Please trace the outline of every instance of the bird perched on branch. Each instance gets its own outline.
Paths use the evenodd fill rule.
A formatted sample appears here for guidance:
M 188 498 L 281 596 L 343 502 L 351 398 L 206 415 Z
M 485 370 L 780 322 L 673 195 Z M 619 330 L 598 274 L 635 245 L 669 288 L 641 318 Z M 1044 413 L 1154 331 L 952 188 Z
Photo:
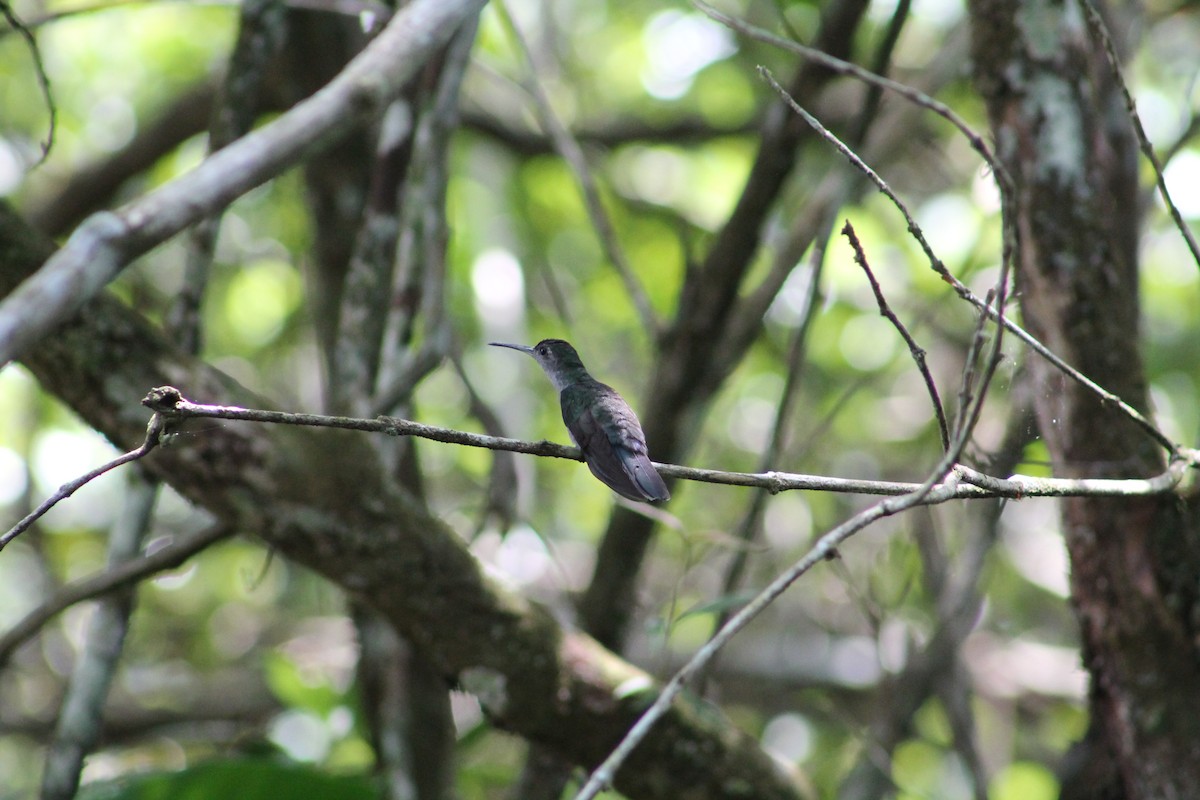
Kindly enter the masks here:
M 545 339 L 533 346 L 491 342 L 493 346 L 505 347 L 527 353 L 535 359 L 559 391 L 562 416 L 571 438 L 580 449 L 590 470 L 597 478 L 623 497 L 637 501 L 667 501 L 670 494 L 663 480 L 649 460 L 644 434 L 635 413 L 614 389 L 592 378 L 569 342 L 559 339 Z

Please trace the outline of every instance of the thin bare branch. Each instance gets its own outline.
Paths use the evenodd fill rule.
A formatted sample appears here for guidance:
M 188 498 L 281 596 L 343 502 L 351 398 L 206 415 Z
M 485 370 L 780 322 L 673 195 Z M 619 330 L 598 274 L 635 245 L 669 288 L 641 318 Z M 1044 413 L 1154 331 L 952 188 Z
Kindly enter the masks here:
M 926 362 L 926 351 L 918 345 L 906 327 L 891 309 L 867 261 L 865 253 L 851 223 L 847 219 L 841 231 L 847 238 L 855 253 L 855 260 L 864 271 L 876 299 L 881 315 L 890 321 L 904 340 L 926 385 L 938 424 L 944 450 L 948 449 L 950 444 L 948 426 L 936 384 Z
M 1138 410 L 1067 363 L 1033 336 L 1005 316 L 1000 308 L 979 297 L 954 276 L 934 253 L 922 231 L 905 204 L 879 175 L 790 96 L 767 69 L 759 67 L 760 74 L 788 105 L 856 167 L 872 180 L 904 216 L 909 231 L 922 249 L 935 272 L 963 298 L 980 310 L 988 317 L 1014 334 L 1019 339 L 1062 372 L 1122 412 L 1174 457 L 1181 457 L 1181 449 L 1178 443 L 1173 442 Z
M 143 457 L 160 444 L 165 426 L 165 419 L 157 413 L 152 415 L 147 427 L 145 440 L 138 448 L 123 454 L 101 466 L 63 485 L 28 515 L 0 537 L 0 551 L 57 504 L 94 479 L 118 467 Z
M 963 134 L 973 149 L 980 154 L 998 180 L 1003 182 L 1007 180 L 1003 165 L 998 162 L 985 140 L 968 125 L 965 120 L 945 104 L 910 86 L 879 75 L 850 62 L 837 58 L 819 50 L 775 35 L 719 11 L 701 0 L 693 0 L 693 4 L 703 13 L 741 34 L 799 55 L 840 75 L 852 76 L 865 83 L 897 94 L 945 119 Z
M 1103 19 L 1091 0 L 1081 0 L 1091 33 L 1103 46 L 1115 81 L 1121 92 L 1129 119 L 1132 124 L 1140 149 L 1153 168 L 1158 191 L 1176 227 L 1184 239 L 1196 264 L 1200 267 L 1200 249 L 1190 229 L 1168 191 L 1162 166 L 1148 137 L 1125 79 L 1120 59 Z
M 532 442 L 484 435 L 427 425 L 395 417 L 381 416 L 373 419 L 284 412 L 195 403 L 185 399 L 174 387 L 158 387 L 144 403 L 166 419 L 209 418 L 302 426 L 335 428 L 400 436 L 414 436 L 439 442 L 579 461 L 583 460 L 579 449 L 546 441 Z M 1187 468 L 1200 464 L 1200 450 L 1185 451 L 1186 458 L 1176 459 L 1164 473 L 1151 479 L 1052 479 L 1014 475 L 1007 479 L 989 478 L 959 465 L 963 478 L 954 480 L 953 498 L 976 499 L 987 497 L 1076 496 L 1136 496 L 1168 492 L 1181 480 Z M 920 484 L 835 478 L 773 471 L 758 474 L 721 471 L 655 463 L 655 467 L 665 476 L 710 483 L 761 488 L 773 493 L 800 489 L 897 496 L 912 493 Z M 990 481 L 987 491 L 976 483 L 985 479 Z
M 19 33 L 24 40 L 30 53 L 41 92 L 48 111 L 48 126 L 46 138 L 41 144 L 41 154 L 34 166 L 38 166 L 45 162 L 54 144 L 57 124 L 57 110 L 50 84 L 49 78 L 46 72 L 40 49 L 30 27 L 21 21 L 7 0 L 0 0 L 0 10 L 11 29 Z
M 799 322 L 791 338 L 786 364 L 785 380 L 776 411 L 770 439 L 758 462 L 759 468 L 764 471 L 777 461 L 782 451 L 804 370 L 809 334 L 820 296 L 820 282 L 823 270 L 830 226 L 826 225 L 821 235 L 814 239 L 814 249 L 809 261 L 809 280 Z M 738 590 L 753 544 L 759 535 L 769 495 L 763 492 L 756 492 L 751 498 L 735 534 L 735 540 L 742 545 L 735 550 L 726 568 L 721 589 L 721 597 L 730 597 Z M 716 672 L 717 662 L 714 656 L 698 682 L 699 693 L 704 695 L 704 686 L 708 677 Z M 727 623 L 733 612 L 732 607 L 721 611 L 714 622 L 713 635 Z

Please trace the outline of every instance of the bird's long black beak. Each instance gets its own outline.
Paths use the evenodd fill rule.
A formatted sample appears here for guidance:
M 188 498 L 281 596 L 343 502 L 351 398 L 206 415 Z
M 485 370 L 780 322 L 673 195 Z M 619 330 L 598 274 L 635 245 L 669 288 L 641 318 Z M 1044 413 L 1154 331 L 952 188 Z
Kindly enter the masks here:
M 530 346 L 506 343 L 494 342 L 489 342 L 489 346 L 495 346 L 513 349 L 533 355 L 534 351 L 534 348 Z

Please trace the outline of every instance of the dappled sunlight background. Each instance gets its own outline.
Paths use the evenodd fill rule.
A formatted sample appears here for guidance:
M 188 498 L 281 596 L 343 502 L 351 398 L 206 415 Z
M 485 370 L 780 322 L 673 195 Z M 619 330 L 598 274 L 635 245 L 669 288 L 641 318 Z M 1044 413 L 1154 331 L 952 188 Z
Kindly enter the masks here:
M 870 724 L 882 693 L 944 623 L 931 574 L 975 580 L 983 599 L 961 652 L 991 799 L 1036 800 L 1058 796 L 1053 767 L 1086 727 L 1085 692 L 1057 509 L 1048 499 L 1007 502 L 994 530 L 981 530 L 964 507 L 946 507 L 885 520 L 849 541 L 835 560 L 818 566 L 732 642 L 706 687 L 711 696 L 770 752 L 828 796 L 872 750 Z M 335 773 L 366 774 L 373 764 L 354 671 L 359 648 L 341 591 L 261 546 L 249 529 L 139 586 L 132 629 L 109 704 L 103 747 L 89 759 L 84 782 L 193 766 L 217 755 L 268 753 Z M 656 312 L 673 313 L 683 279 L 734 207 L 756 151 L 752 126 L 774 100 L 753 67 L 793 63 L 776 49 L 742 40 L 687 5 L 599 0 L 547 4 L 514 2 L 517 21 L 552 68 L 540 76 L 561 118 L 581 133 L 690 119 L 700 132 L 692 139 L 585 145 L 622 245 Z M 568 443 L 554 391 L 532 360 L 485 344 L 568 337 L 593 373 L 640 408 L 653 382 L 655 347 L 594 233 L 571 171 L 554 155 L 522 153 L 469 126 L 453 138 L 446 308 L 465 376 L 512 437 Z M 893 481 L 922 481 L 942 453 L 925 386 L 842 237 L 830 235 L 802 364 L 787 361 L 812 275 L 804 258 L 771 307 L 746 358 L 695 427 L 691 466 L 754 472 L 772 435 L 785 378 L 799 370 L 799 393 L 774 470 Z M 222 70 L 237 27 L 234 7 L 153 2 L 67 17 L 38 31 L 59 114 L 56 146 L 44 166 L 28 170 L 47 121 L 24 45 L 12 34 L 0 40 L 0 191 L 24 213 L 35 214 L 75 172 L 120 150 L 181 90 Z M 797 491 L 768 498 L 760 534 L 748 545 L 735 537 L 753 490 L 680 481 L 651 551 L 628 657 L 663 679 L 709 637 L 718 621 L 868 499 L 849 495 Z M 321 411 L 322 377 L 305 274 L 313 247 L 300 176 L 291 172 L 235 202 L 224 217 L 205 314 L 205 358 L 280 410 Z M 423 440 L 414 442 L 432 509 L 456 529 L 487 569 L 572 623 L 614 496 L 575 461 L 515 456 L 517 517 L 506 527 L 486 511 L 491 454 Z M 915 211 L 936 252 L 964 283 L 986 288 L 998 274 L 1000 233 L 992 183 L 968 149 L 931 119 L 918 141 L 902 143 L 875 164 Z M 1175 440 L 1194 443 L 1200 433 L 1195 343 L 1200 340 L 1200 275 L 1160 207 L 1150 202 L 1142 251 L 1145 351 L 1157 419 Z M 872 191 L 838 216 L 852 221 L 891 305 L 924 348 L 951 417 L 975 316 L 930 269 L 894 207 Z M 0 371 L 0 515 L 7 529 L 62 483 L 115 456 L 117 451 L 40 389 L 18 365 Z M 107 532 L 121 511 L 128 466 L 81 489 L 0 554 L 0 636 L 61 587 L 104 570 Z M 0 674 L 0 792 L 24 797 L 36 789 L 46 739 L 91 611 L 85 603 L 59 615 L 11 655 Z M 887 768 L 898 797 L 976 798 L 940 699 L 925 702 Z M 488 9 L 464 89 L 464 107 L 526 132 L 534 115 L 517 84 L 525 67 Z M 473 698 L 454 694 L 460 765 L 457 788 L 463 799 L 502 797 L 521 767 L 520 744 L 488 726 Z M 1195 41 L 1179 42 L 1165 21 L 1151 20 L 1142 52 L 1171 41 L 1167 66 L 1141 56 L 1130 73 L 1147 100 L 1152 135 L 1170 141 L 1197 53 Z M 178 238 L 138 259 L 111 290 L 157 322 L 182 284 L 183 246 Z M 919 83 L 940 52 L 929 45 L 963 22 L 961 2 L 919 1 L 898 50 L 897 79 Z M 479 431 L 464 381 L 447 362 L 416 388 L 409 413 L 423 423 Z M 1002 439 L 1024 351 L 1010 340 L 969 456 L 984 463 Z M 766 238 L 778 242 L 821 180 L 845 168 L 825 144 L 811 141 Z M 148 541 L 150 551 L 209 526 L 208 515 L 165 490 Z M 811 38 L 820 4 L 795 3 L 725 6 L 779 32 Z M 117 202 L 168 182 L 204 158 L 204 137 L 192 137 L 118 192 Z M 1167 181 L 1193 226 L 1200 218 L 1200 151 L 1186 145 L 1167 167 Z M 984 124 L 964 71 L 932 88 L 982 131 Z M 1030 440 L 1018 471 L 1048 475 L 1044 447 Z M 743 551 L 748 557 L 743 586 L 727 592 L 724 569 Z M 894 4 L 872 3 L 868 35 L 878 38 Z M 988 536 L 996 539 L 976 576 L 964 567 Z M 180 447 L 222 423 L 210 420 L 181 434 Z M 27 16 L 66 4 L 15 4 Z M 828 124 L 848 126 L 846 110 L 830 107 Z

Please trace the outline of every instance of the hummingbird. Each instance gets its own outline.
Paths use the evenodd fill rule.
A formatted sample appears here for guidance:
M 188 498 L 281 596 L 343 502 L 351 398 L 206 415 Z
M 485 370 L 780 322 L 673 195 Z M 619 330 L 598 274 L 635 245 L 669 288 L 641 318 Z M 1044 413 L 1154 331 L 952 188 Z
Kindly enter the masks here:
M 623 497 L 636 501 L 667 501 L 670 494 L 663 480 L 649 460 L 644 433 L 634 411 L 613 388 L 596 380 L 589 374 L 572 345 L 562 339 L 545 339 L 532 346 L 492 342 L 492 346 L 504 347 L 527 353 L 537 361 L 559 392 L 562 416 L 571 438 L 581 450 L 586 463 L 593 475 Z

